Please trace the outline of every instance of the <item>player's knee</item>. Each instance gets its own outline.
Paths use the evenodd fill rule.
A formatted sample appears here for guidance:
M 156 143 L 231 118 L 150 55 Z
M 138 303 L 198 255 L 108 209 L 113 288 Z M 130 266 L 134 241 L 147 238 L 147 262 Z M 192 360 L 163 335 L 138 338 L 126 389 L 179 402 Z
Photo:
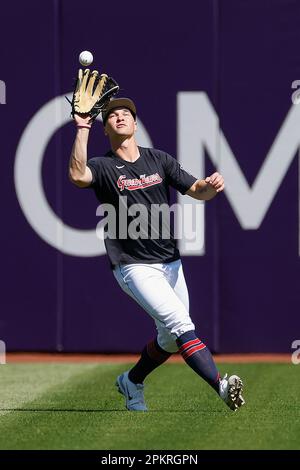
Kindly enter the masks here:
M 182 311 L 173 316 L 169 321 L 165 323 L 161 322 L 157 323 L 158 337 L 158 343 L 161 347 L 163 349 L 168 352 L 173 353 L 177 352 L 178 350 L 176 339 L 183 334 L 188 331 L 195 330 L 195 327 L 187 311 Z
M 190 317 L 186 317 L 186 318 L 176 322 L 173 326 L 171 330 L 171 334 L 177 338 L 188 331 L 195 330 L 195 326 Z
M 157 339 L 159 346 L 165 351 L 171 353 L 175 353 L 178 351 L 178 347 L 176 341 L 176 337 L 172 335 L 167 331 L 163 332 L 165 333 L 161 332 L 159 333 Z

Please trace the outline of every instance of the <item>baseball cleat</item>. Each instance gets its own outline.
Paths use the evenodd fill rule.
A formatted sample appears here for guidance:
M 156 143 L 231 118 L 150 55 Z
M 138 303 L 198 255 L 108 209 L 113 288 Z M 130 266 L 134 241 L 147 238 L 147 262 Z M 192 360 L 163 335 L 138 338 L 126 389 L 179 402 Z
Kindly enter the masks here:
M 219 389 L 219 394 L 222 399 L 232 411 L 236 411 L 246 403 L 242 396 L 243 388 L 243 383 L 239 376 L 234 375 L 230 376 L 227 380 L 227 373 L 220 382 Z
M 129 371 L 122 373 L 117 379 L 116 383 L 119 393 L 125 396 L 126 400 L 126 408 L 131 411 L 148 411 L 144 399 L 144 384 L 135 384 L 129 380 L 128 375 Z

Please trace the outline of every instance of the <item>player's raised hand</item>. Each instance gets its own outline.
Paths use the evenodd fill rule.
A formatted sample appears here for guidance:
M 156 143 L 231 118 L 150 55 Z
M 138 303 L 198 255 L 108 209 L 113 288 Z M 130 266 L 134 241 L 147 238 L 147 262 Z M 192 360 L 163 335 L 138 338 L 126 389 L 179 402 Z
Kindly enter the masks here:
M 221 175 L 217 172 L 215 172 L 210 176 L 205 178 L 205 182 L 209 184 L 216 192 L 220 192 L 224 190 L 225 185 L 223 176 Z

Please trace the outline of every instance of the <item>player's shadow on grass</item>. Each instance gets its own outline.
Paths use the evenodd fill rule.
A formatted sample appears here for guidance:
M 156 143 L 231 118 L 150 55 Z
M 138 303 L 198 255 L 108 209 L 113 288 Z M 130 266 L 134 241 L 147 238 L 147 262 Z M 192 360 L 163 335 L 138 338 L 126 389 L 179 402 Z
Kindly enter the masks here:
M 79 412 L 84 413 L 103 412 L 114 412 L 125 411 L 127 410 L 115 409 L 79 409 L 47 408 L 16 408 L 0 408 L 0 412 L 8 411 L 9 412 L 14 412 L 12 411 L 19 412 Z
M 125 409 L 75 409 L 53 408 L 0 408 L 0 412 L 33 412 L 37 413 L 50 412 L 60 412 L 83 413 L 95 413 L 116 412 L 129 413 L 131 414 L 135 412 L 129 412 Z M 183 410 L 173 409 L 153 409 L 146 412 L 137 412 L 134 414 L 141 415 L 147 415 L 155 413 L 191 413 L 210 414 L 221 414 L 225 411 L 221 410 L 194 409 L 187 409 Z

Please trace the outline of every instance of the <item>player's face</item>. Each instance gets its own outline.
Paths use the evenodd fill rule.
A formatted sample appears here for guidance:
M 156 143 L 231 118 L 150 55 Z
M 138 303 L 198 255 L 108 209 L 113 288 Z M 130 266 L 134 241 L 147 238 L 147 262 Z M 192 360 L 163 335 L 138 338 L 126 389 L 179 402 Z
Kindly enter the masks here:
M 125 108 L 117 108 L 112 110 L 107 119 L 105 127 L 106 134 L 110 137 L 119 136 L 129 136 L 133 135 L 136 130 L 136 123 L 132 114 L 129 109 Z

